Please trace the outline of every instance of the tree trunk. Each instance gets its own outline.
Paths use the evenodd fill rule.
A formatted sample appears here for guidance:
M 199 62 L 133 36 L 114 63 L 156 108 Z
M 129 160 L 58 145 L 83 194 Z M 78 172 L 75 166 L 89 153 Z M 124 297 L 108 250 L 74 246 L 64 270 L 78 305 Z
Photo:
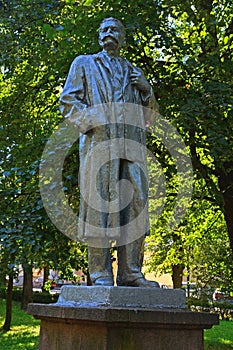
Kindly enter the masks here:
M 48 280 L 49 274 L 49 266 L 44 266 L 43 282 L 42 291 L 45 291 L 45 287 L 44 289 L 45 284 Z
M 87 286 L 92 286 L 93 285 L 92 281 L 90 277 L 89 270 L 87 272 Z
M 233 162 L 229 162 L 224 164 L 225 170 L 225 172 L 218 170 L 218 182 L 223 198 L 223 202 L 224 215 L 227 227 L 228 233 L 231 249 L 233 255 L 233 170 L 231 170 L 233 165 Z
M 178 265 L 173 265 L 172 270 L 172 274 L 173 288 L 181 288 L 182 286 L 182 282 L 184 266 L 181 264 L 176 264 Z
M 8 285 L 7 287 L 6 304 L 6 314 L 5 321 L 3 326 L 3 330 L 5 331 L 9 331 L 10 330 L 12 315 L 12 304 L 13 286 L 13 276 L 9 275 Z
M 27 308 L 28 303 L 32 302 L 33 300 L 33 292 L 32 273 L 32 267 L 28 265 L 23 265 L 24 278 L 23 279 L 23 293 L 22 297 L 21 308 L 24 310 L 28 309 Z

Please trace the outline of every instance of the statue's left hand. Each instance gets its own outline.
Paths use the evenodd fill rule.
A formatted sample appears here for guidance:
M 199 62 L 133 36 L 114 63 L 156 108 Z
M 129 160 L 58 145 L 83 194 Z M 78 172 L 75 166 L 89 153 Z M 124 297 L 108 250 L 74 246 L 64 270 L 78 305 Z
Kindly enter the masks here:
M 148 93 L 150 92 L 150 86 L 145 77 L 143 73 L 140 69 L 136 68 L 134 68 L 134 69 L 130 75 L 131 83 L 137 87 L 137 89 L 143 92 Z

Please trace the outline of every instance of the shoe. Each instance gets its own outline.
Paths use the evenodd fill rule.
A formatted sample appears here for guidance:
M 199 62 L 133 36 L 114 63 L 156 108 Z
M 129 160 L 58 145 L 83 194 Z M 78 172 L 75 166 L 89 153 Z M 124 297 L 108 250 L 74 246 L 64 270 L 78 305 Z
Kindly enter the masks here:
M 158 282 L 146 280 L 144 277 L 141 277 L 133 281 L 129 281 L 118 284 L 120 286 L 138 287 L 160 288 L 159 284 Z
M 101 278 L 97 278 L 94 283 L 93 285 L 96 286 L 113 286 L 114 284 L 112 278 L 108 277 L 101 277 L 103 278 L 99 277 Z

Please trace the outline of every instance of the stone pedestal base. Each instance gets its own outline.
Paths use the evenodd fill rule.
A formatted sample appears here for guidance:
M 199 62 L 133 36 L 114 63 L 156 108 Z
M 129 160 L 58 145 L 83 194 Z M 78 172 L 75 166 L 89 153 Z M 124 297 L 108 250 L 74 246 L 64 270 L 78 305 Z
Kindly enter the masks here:
M 197 313 L 188 311 L 183 308 L 175 308 L 142 307 L 103 305 L 94 304 L 90 301 L 90 305 L 80 305 L 61 303 L 65 299 L 61 296 L 59 304 L 46 305 L 42 304 L 29 304 L 28 313 L 41 320 L 41 325 L 39 345 L 39 350 L 132 350 L 203 350 L 203 329 L 207 328 L 211 328 L 213 324 L 218 324 L 218 316 L 205 313 Z M 137 293 L 136 288 L 132 293 Z M 130 293 L 133 289 L 129 287 Z

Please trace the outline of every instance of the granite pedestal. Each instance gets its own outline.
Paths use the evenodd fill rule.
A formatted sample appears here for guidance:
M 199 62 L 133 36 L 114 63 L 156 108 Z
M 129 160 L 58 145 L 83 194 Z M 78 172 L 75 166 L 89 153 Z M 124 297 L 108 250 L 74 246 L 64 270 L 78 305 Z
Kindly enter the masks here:
M 66 287 L 62 288 L 61 294 L 56 304 L 29 304 L 28 312 L 41 320 L 39 350 L 151 350 L 203 350 L 203 329 L 209 328 L 218 323 L 218 317 L 214 314 L 190 312 L 185 307 L 185 296 L 182 290 L 147 288 L 121 287 Z

